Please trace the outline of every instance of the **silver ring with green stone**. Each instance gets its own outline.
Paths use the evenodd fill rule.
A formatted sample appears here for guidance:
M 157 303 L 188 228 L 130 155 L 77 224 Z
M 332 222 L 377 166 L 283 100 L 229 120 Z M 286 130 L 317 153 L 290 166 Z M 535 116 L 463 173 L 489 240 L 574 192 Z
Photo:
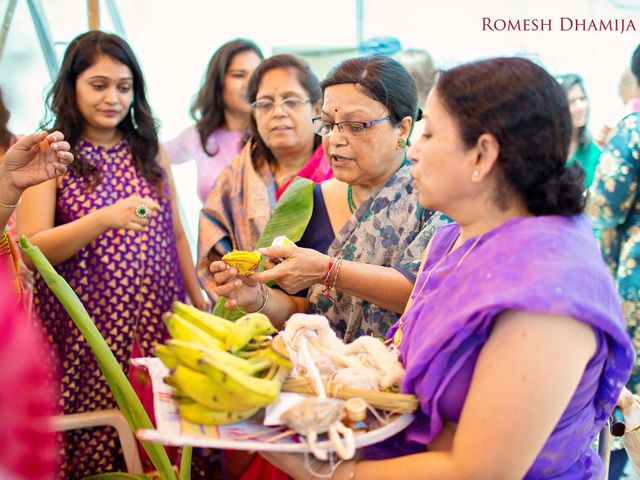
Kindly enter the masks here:
M 136 208 L 136 209 L 135 213 L 137 217 L 145 219 L 148 217 L 149 213 L 149 208 L 144 204 L 139 204 Z

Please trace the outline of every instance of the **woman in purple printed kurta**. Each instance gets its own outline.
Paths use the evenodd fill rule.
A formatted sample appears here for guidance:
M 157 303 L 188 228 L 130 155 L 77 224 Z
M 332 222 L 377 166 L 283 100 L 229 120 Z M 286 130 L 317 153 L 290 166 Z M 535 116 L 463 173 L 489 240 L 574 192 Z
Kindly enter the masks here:
M 433 238 L 405 314 L 388 333 L 388 342 L 397 348 L 406 371 L 400 390 L 417 395 L 420 403 L 414 422 L 400 435 L 365 451 L 365 461 L 340 463 L 331 479 L 493 479 L 497 478 L 564 479 L 602 478 L 603 465 L 590 445 L 608 417 L 629 374 L 634 352 L 624 330 L 621 309 L 588 221 L 584 215 L 583 172 L 579 165 L 566 166 L 572 124 L 565 94 L 553 78 L 539 66 L 521 58 L 500 58 L 463 65 L 441 74 L 426 103 L 424 135 L 408 155 L 416 164 L 411 171 L 423 206 L 441 211 L 456 222 L 441 228 Z M 303 460 L 294 455 L 263 454 L 297 478 L 310 478 Z
M 167 159 L 159 148 L 154 121 L 145 97 L 143 75 L 130 47 L 120 37 L 92 30 L 74 39 L 67 49 L 59 75 L 50 95 L 52 112 L 55 116 L 54 128 L 62 131 L 71 145 L 76 161 L 63 178 L 44 183 L 25 192 L 19 214 L 19 229 L 37 245 L 74 289 L 125 371 L 131 357 L 151 354 L 153 346 L 166 338 L 166 331 L 160 317 L 175 300 L 185 300 L 185 287 L 195 305 L 202 305 L 204 300 L 198 286 L 186 239 L 178 217 L 173 184 Z M 67 414 L 114 408 L 116 404 L 90 349 L 62 307 L 40 278 L 36 278 L 34 305 L 54 350 L 61 379 L 61 412 Z M 112 429 L 95 428 L 70 431 L 66 435 L 61 478 L 69 479 L 124 469 L 116 435 Z M 149 391 L 137 374 L 131 381 L 146 404 Z
M 132 195 L 154 199 L 160 207 L 143 231 L 112 229 L 99 236 L 71 257 L 55 266 L 61 276 L 66 279 L 79 296 L 97 327 L 107 341 L 125 372 L 129 369 L 128 362 L 134 351 L 140 352 L 137 356 L 152 356 L 154 344 L 163 342 L 168 334 L 160 319 L 163 313 L 169 310 L 173 301 L 185 299 L 185 289 L 180 271 L 168 188 L 161 195 L 152 184 L 138 174 L 131 158 L 131 150 L 124 139 L 111 148 L 93 145 L 84 139 L 77 148 L 77 153 L 99 169 L 103 181 L 91 191 L 87 191 L 81 179 L 69 174 L 60 180 L 56 192 L 56 225 L 64 225 L 80 219 L 114 202 Z M 62 413 L 76 413 L 117 407 L 93 354 L 62 306 L 41 278 L 37 275 L 34 306 L 42 321 L 59 363 L 62 395 Z M 113 432 L 94 434 L 87 430 L 74 430 L 66 434 L 67 451 L 63 467 L 71 475 L 88 474 L 111 469 L 110 462 L 117 471 L 120 467 L 112 449 L 97 450 L 95 440 L 100 437 L 101 443 L 113 442 Z

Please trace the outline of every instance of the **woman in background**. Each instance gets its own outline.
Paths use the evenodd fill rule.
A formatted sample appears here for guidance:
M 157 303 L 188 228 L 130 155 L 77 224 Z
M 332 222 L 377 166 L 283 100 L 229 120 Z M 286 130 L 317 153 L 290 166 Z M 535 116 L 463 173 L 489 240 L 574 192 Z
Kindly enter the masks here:
M 626 322 L 628 335 L 632 340 L 636 349 L 635 364 L 626 388 L 638 395 L 640 388 L 640 241 L 638 234 L 640 226 L 640 198 L 638 198 L 638 188 L 640 177 L 640 112 L 636 111 L 622 118 L 610 139 L 606 144 L 598 166 L 593 184 L 589 192 L 588 213 L 599 236 L 601 251 L 617 286 Z M 622 474 L 626 460 L 625 450 L 614 448 L 623 446 L 614 441 L 611 459 L 610 480 L 617 480 Z M 640 44 L 633 53 L 630 66 L 636 85 L 640 85 Z
M 178 137 L 164 144 L 171 164 L 179 164 L 195 159 L 197 170 L 197 186 L 199 198 L 204 203 L 217 177 L 224 168 L 242 150 L 243 136 L 249 124 L 250 108 L 246 93 L 249 78 L 263 58 L 262 52 L 251 40 L 237 39 L 224 44 L 216 50 L 209 63 L 204 82 L 191 108 L 191 114 L 196 123 L 182 132 Z
M 588 122 L 590 107 L 582 77 L 576 74 L 570 73 L 556 77 L 558 81 L 567 95 L 572 119 L 572 134 L 569 152 L 569 165 L 575 162 L 579 163 L 585 171 L 585 185 L 587 189 L 591 186 L 599 159 L 601 153 L 601 149 L 593 140 L 590 132 L 588 128 Z
M 16 140 L 16 136 L 9 130 L 8 125 L 10 118 L 10 113 L 4 101 L 2 90 L 0 88 L 0 157 L 4 156 L 5 152 L 8 150 L 10 146 L 14 144 Z

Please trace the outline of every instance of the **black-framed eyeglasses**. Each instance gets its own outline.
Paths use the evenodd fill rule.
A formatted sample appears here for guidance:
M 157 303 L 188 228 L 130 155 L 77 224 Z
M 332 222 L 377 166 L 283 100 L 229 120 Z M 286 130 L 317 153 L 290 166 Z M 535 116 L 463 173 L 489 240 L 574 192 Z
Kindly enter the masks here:
M 268 99 L 264 99 L 258 100 L 249 105 L 257 113 L 265 115 L 271 113 L 277 105 L 289 111 L 294 111 L 299 109 L 303 105 L 311 101 L 308 99 L 301 99 L 293 97 L 285 98 L 278 102 Z
M 366 129 L 377 124 L 391 119 L 390 115 L 377 119 L 365 122 L 352 121 L 332 122 L 324 120 L 320 117 L 316 117 L 312 119 L 315 133 L 323 137 L 329 135 L 333 130 L 334 126 L 337 126 L 340 133 L 344 136 L 359 136 L 363 134 Z

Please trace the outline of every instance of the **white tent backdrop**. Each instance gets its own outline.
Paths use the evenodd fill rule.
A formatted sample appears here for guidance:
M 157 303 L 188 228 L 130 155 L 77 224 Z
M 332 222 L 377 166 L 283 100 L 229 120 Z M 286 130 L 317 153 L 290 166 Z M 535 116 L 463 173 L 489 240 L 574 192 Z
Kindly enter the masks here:
M 365 39 L 380 35 L 396 36 L 405 48 L 423 48 L 429 50 L 440 67 L 446 67 L 480 57 L 520 54 L 537 60 L 554 73 L 577 72 L 584 77 L 592 106 L 590 126 L 596 131 L 605 122 L 612 123 L 622 114 L 622 105 L 617 93 L 618 80 L 640 38 L 640 0 L 489 0 L 482 2 L 471 0 L 398 0 L 391 2 L 380 0 L 363 0 L 362 33 Z M 356 3 L 345 0 L 237 0 L 230 2 L 203 0 L 116 0 L 127 38 L 137 54 L 145 73 L 151 104 L 160 123 L 162 140 L 170 139 L 191 123 L 188 113 L 191 101 L 198 88 L 210 56 L 220 44 L 234 37 L 247 37 L 257 42 L 268 56 L 273 51 L 300 51 L 306 48 L 356 47 Z M 36 129 L 43 115 L 43 98 L 51 83 L 25 0 L 19 0 L 0 66 L 0 83 L 13 116 L 9 127 L 18 134 Z M 87 28 L 86 2 L 79 0 L 44 0 L 42 4 L 59 56 L 72 38 Z M 199 205 L 195 192 L 195 167 L 189 165 L 175 169 L 190 232 L 196 234 Z M 619 32 L 601 31 L 560 31 L 561 16 L 576 20 L 624 19 L 633 21 L 636 31 Z M 494 19 L 551 19 L 553 31 L 482 31 L 483 17 Z M 101 7 L 103 29 L 114 31 L 104 1 Z M 8 0 L 0 0 L 0 13 L 5 10 Z

